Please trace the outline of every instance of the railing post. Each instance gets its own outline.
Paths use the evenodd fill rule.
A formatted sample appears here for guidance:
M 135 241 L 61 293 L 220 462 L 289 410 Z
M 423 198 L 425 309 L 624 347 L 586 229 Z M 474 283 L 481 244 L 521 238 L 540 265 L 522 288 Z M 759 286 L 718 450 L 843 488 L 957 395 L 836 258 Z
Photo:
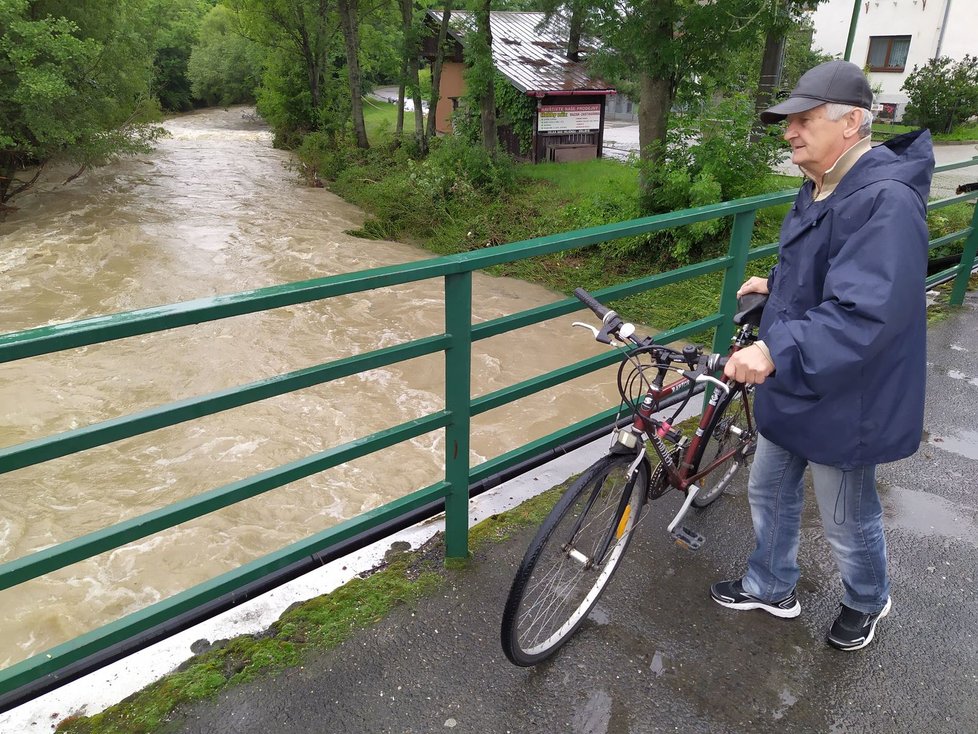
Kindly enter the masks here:
M 468 272 L 447 275 L 445 279 L 445 327 L 451 343 L 445 352 L 445 390 L 446 410 L 452 415 L 446 430 L 445 477 L 449 487 L 445 505 L 445 517 L 446 557 L 451 558 L 465 558 L 468 554 L 468 494 L 470 424 L 472 274 Z
M 976 204 L 971 223 L 972 230 L 964 245 L 961 259 L 950 297 L 950 304 L 957 306 L 962 304 L 978 248 L 978 202 Z
M 712 351 L 723 353 L 727 351 L 734 332 L 732 318 L 736 311 L 737 300 L 736 293 L 745 278 L 746 267 L 750 242 L 757 210 L 752 210 L 735 215 L 728 252 L 731 262 L 725 272 L 721 293 L 719 311 L 725 318 L 716 328 Z

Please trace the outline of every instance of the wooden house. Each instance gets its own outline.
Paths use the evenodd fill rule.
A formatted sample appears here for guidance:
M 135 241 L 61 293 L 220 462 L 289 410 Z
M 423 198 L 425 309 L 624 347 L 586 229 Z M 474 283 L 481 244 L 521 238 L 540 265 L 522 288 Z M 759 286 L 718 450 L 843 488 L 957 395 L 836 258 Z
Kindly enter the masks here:
M 616 92 L 603 81 L 590 75 L 583 64 L 565 57 L 567 41 L 566 23 L 557 16 L 548 21 L 543 12 L 494 12 L 490 13 L 493 61 L 497 70 L 513 87 L 536 101 L 532 144 L 528 153 L 520 150 L 520 144 L 511 130 L 500 127 L 500 142 L 509 152 L 534 162 L 576 160 L 601 157 L 606 100 Z M 449 25 L 448 40 L 441 77 L 439 102 L 436 111 L 436 133 L 445 134 L 452 132 L 451 118 L 465 92 L 463 51 L 466 36 L 475 30 L 475 14 L 467 11 L 453 11 Z M 440 11 L 429 10 L 425 20 L 429 31 L 425 39 L 424 54 L 429 60 L 434 58 L 441 18 Z

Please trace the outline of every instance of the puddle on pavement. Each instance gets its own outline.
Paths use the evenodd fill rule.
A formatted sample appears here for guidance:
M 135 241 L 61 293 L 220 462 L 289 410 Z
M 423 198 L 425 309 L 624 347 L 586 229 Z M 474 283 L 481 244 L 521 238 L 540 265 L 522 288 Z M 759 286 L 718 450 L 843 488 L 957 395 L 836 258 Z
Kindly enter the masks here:
M 928 444 L 973 460 L 978 460 L 978 432 L 963 429 L 959 429 L 954 433 L 944 436 L 929 434 L 927 438 Z M 973 379 L 968 381 L 978 384 L 978 379 Z
M 602 690 L 592 691 L 584 703 L 576 708 L 572 723 L 572 731 L 576 734 L 607 734 L 612 717 L 612 698 L 608 693 Z
M 607 610 L 598 605 L 593 608 L 590 613 L 589 616 L 590 621 L 602 626 L 608 625 L 611 621 L 611 617 Z
M 976 509 L 952 503 L 940 497 L 923 492 L 892 486 L 887 493 L 885 502 L 886 526 L 892 528 L 900 528 L 923 536 L 934 537 L 938 536 L 959 539 L 978 548 L 978 529 L 975 522 Z
M 799 699 L 789 689 L 785 688 L 779 693 L 780 704 L 781 704 L 779 708 L 773 712 L 773 718 L 777 720 L 781 719 L 787 712 Z
M 972 385 L 978 386 L 978 378 L 970 376 L 958 370 L 952 369 L 948 369 L 947 372 L 948 376 L 957 380 L 963 380 Z

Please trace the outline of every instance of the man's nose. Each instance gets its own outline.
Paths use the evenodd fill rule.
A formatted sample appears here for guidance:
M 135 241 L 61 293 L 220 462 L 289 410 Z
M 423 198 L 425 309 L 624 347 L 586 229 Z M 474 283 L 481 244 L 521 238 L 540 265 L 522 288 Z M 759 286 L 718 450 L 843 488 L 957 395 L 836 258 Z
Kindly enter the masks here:
M 783 140 L 789 141 L 798 134 L 794 123 L 788 123 L 783 134 Z

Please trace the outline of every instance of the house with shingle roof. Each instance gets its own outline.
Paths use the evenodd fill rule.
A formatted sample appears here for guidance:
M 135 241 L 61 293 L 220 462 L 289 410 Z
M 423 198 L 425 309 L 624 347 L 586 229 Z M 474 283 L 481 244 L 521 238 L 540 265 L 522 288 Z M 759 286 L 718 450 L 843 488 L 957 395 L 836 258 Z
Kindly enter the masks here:
M 591 75 L 583 64 L 566 58 L 567 26 L 563 19 L 556 16 L 548 20 L 543 12 L 519 12 L 491 11 L 490 16 L 493 61 L 497 70 L 515 89 L 536 101 L 533 138 L 528 150 L 522 149 L 514 134 L 501 127 L 500 141 L 510 152 L 535 162 L 551 160 L 578 160 L 602 156 L 604 118 L 607 98 L 616 91 L 602 80 Z M 466 36 L 475 30 L 475 14 L 467 11 L 452 11 L 436 113 L 436 131 L 443 135 L 452 132 L 452 116 L 465 92 L 463 51 Z M 430 32 L 425 40 L 424 55 L 433 60 L 442 13 L 430 9 L 425 18 Z M 582 54 L 587 52 L 586 44 L 582 41 Z

